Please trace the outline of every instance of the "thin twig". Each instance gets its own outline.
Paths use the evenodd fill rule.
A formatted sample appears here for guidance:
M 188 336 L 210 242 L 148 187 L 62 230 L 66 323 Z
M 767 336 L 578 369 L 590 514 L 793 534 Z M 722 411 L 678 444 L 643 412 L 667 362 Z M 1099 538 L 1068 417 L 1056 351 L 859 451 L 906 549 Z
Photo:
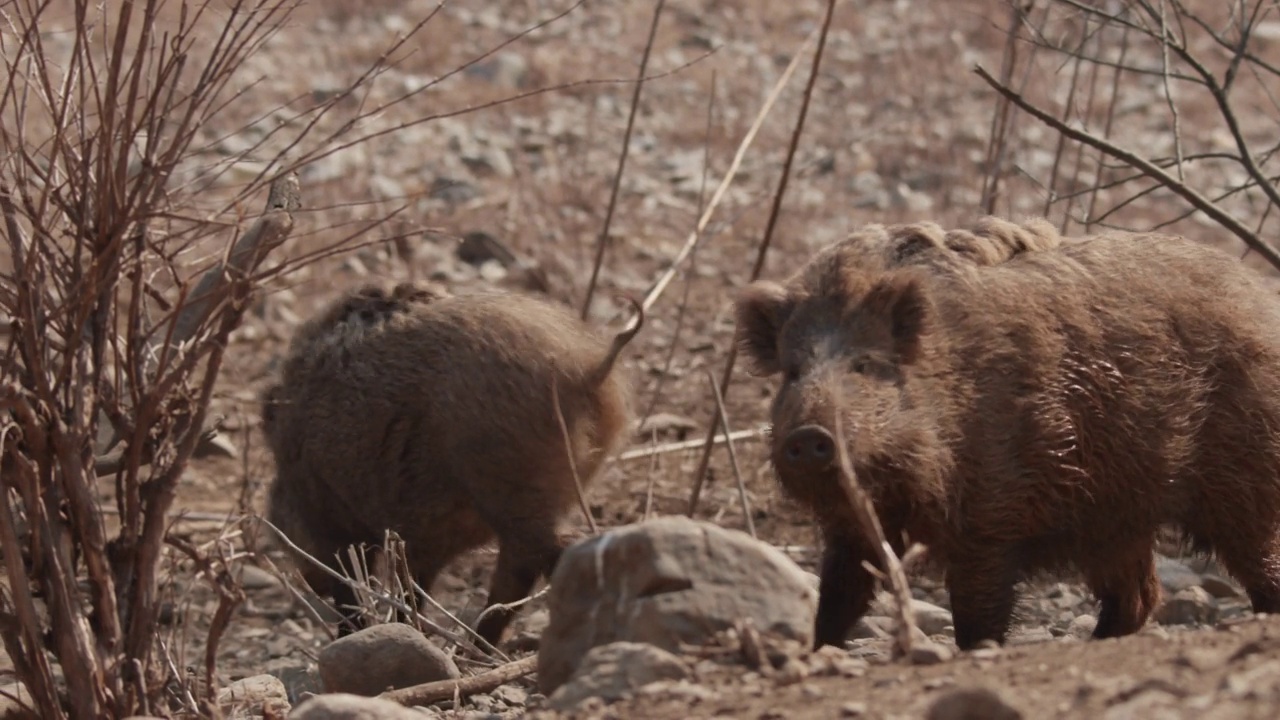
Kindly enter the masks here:
M 690 234 L 665 271 L 659 276 L 642 301 L 642 307 L 647 310 L 656 302 L 700 240 L 709 221 L 735 177 L 746 154 L 768 114 L 792 76 L 807 48 L 821 29 L 815 29 L 807 37 L 773 87 L 740 143 L 725 175 L 713 194 L 695 228 Z
M 609 233 L 631 143 L 631 138 L 649 60 L 665 2 L 665 0 L 657 0 L 639 69 L 639 76 L 635 84 L 617 167 L 614 177 L 606 212 L 602 231 L 598 239 L 595 258 L 582 306 L 581 317 L 584 321 L 588 318 L 591 304 L 609 240 Z
M 834 416 L 833 431 L 839 466 L 839 482 L 848 500 L 866 540 L 874 548 L 888 578 L 895 600 L 897 617 L 894 653 L 897 658 L 909 655 L 913 646 L 916 629 L 911 607 L 911 595 L 902 564 L 887 540 L 872 500 L 857 480 L 848 452 L 842 425 L 840 404 L 837 400 Z
M 575 452 L 570 434 L 563 414 L 556 382 L 553 377 L 551 386 L 552 402 L 552 408 L 562 435 L 562 439 L 565 447 L 568 465 L 574 484 L 575 491 L 580 508 L 588 524 L 592 535 L 598 534 L 598 529 L 585 498 L 584 488 L 577 469 Z
M 757 538 L 755 527 L 745 485 L 732 440 L 730 439 L 725 442 L 738 491 L 746 525 L 751 536 Z M 722 396 L 712 371 L 708 368 L 706 374 L 710 382 L 716 405 L 717 418 L 726 438 L 731 438 L 732 434 Z
M 807 115 L 834 13 L 836 0 L 828 0 L 825 17 L 821 26 L 808 81 L 805 87 L 799 112 L 785 158 L 781 174 L 764 233 L 750 277 L 749 283 L 758 279 L 763 268 L 780 212 L 782 202 L 789 179 L 792 166 Z M 687 513 L 691 517 L 695 514 L 710 457 L 716 430 L 715 423 L 712 423 L 705 441 L 699 464 L 694 476 L 694 482 Z M 727 395 L 737 354 L 737 344 L 730 346 L 719 388 L 722 395 Z

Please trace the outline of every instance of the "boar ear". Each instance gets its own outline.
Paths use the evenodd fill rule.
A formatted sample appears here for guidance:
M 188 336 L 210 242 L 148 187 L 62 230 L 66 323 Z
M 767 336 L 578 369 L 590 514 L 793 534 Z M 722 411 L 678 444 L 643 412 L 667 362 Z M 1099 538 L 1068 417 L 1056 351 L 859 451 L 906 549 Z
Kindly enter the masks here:
M 903 364 L 912 364 L 918 359 L 928 314 L 928 303 L 923 286 L 919 278 L 908 275 L 894 277 L 878 282 L 867 295 L 863 307 L 890 322 L 890 335 L 894 344 L 894 350 Z
M 778 340 L 779 333 L 791 310 L 792 303 L 783 287 L 771 282 L 756 282 L 744 288 L 739 294 L 735 302 L 736 325 L 735 330 L 736 340 L 747 359 L 753 374 L 764 376 L 772 375 L 780 371 Z

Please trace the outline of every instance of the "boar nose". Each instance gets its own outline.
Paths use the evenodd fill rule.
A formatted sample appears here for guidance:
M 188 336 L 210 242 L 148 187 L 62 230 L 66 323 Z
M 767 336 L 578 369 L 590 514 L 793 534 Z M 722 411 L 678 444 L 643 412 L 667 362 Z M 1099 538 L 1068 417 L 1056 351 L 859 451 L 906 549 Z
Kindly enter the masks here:
M 817 425 L 805 425 L 794 430 L 785 438 L 780 459 L 784 462 L 789 470 L 805 472 L 823 471 L 833 466 L 835 462 L 835 441 L 827 430 Z

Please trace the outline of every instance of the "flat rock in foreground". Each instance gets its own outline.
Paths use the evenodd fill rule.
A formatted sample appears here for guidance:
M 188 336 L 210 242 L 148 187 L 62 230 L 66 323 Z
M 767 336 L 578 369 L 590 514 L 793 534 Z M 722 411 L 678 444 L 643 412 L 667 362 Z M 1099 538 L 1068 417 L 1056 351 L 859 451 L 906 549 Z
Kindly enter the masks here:
M 615 529 L 577 544 L 565 552 L 553 574 L 547 601 L 551 618 L 539 645 L 538 672 L 540 690 L 549 696 L 567 680 L 590 648 L 618 641 L 647 643 L 678 654 L 681 644 L 706 644 L 716 634 L 748 618 L 760 632 L 811 644 L 818 594 L 804 572 L 780 551 L 741 532 L 682 517 L 667 517 Z

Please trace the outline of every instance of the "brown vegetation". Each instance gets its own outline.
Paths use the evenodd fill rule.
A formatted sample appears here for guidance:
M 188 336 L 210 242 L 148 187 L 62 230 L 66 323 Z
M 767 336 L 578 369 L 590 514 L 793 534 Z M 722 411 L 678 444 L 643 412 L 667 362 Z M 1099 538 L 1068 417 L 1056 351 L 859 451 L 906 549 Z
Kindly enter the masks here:
M 315 559 L 333 565 L 337 553 L 352 544 L 378 545 L 388 528 L 403 537 L 415 580 L 426 589 L 444 566 L 459 554 L 497 538 L 500 552 L 486 607 L 526 598 L 536 580 L 550 573 L 568 539 L 556 523 L 577 501 L 575 481 L 589 482 L 627 433 L 630 408 L 629 388 L 614 366 L 620 352 L 640 328 L 642 318 L 610 343 L 593 334 L 564 306 L 542 299 L 510 293 L 443 295 L 406 282 L 389 291 L 368 287 L 343 296 L 298 330 L 283 365 L 281 381 L 264 393 L 264 432 L 279 473 L 270 491 L 269 519 Z M 315 591 L 333 595 L 340 605 L 353 603 L 352 591 L 315 566 L 304 565 L 304 576 Z M 477 632 L 496 645 L 513 614 L 497 607 L 479 622 Z M 573 456 L 567 454 L 553 393 L 568 431 Z
M 1055 251 L 1025 253 L 988 267 L 953 262 L 949 273 L 874 262 L 847 241 L 821 253 L 783 284 L 756 283 L 738 301 L 739 339 L 758 373 L 784 375 L 772 409 L 772 463 L 785 490 L 816 512 L 825 534 L 817 643 L 838 643 L 867 608 L 875 584 L 861 561 L 875 561 L 833 479 L 836 468 L 832 425 L 839 416 L 856 474 L 873 497 L 886 535 L 898 554 L 907 536 L 928 546 L 930 559 L 944 569 L 960 648 L 1005 638 L 1015 601 L 1014 583 L 1033 572 L 1078 569 L 1102 604 L 1094 637 L 1120 636 L 1140 629 L 1160 598 L 1151 547 L 1161 523 L 1179 525 L 1196 549 L 1215 552 L 1248 592 L 1255 612 L 1280 611 L 1280 440 L 1280 346 L 1271 330 L 1280 319 L 1280 304 L 1257 275 L 1223 252 L 1177 236 L 1115 233 L 1064 244 Z M 1027 225 L 1029 232 L 1047 235 L 1049 227 Z

